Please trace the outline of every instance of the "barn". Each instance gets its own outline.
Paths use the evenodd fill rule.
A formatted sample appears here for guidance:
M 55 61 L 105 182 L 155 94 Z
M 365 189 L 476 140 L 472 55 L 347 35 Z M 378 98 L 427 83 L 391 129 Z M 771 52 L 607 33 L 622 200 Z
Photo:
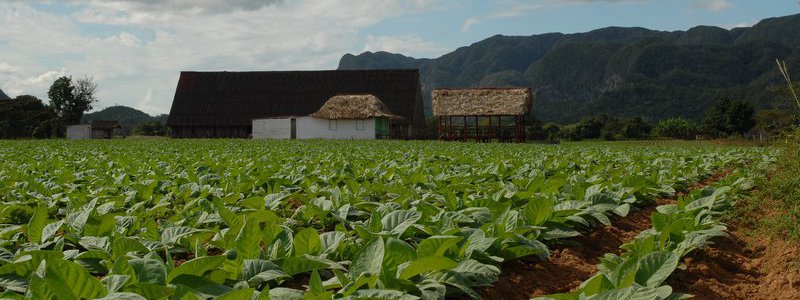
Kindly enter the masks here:
M 422 99 L 418 70 L 408 69 L 404 70 L 355 70 L 299 71 L 233 72 L 182 72 L 178 84 L 167 124 L 170 128 L 172 136 L 178 138 L 244 138 L 252 136 L 253 120 L 292 116 L 308 116 L 320 109 L 328 100 L 337 95 L 371 94 L 383 101 L 392 112 L 401 118 L 390 120 L 389 131 L 392 138 L 412 138 L 424 123 Z
M 468 88 L 466 89 L 434 89 L 432 93 L 432 105 L 433 115 L 438 118 L 439 140 L 458 140 L 462 141 L 473 140 L 483 142 L 497 141 L 502 142 L 525 142 L 525 115 L 529 112 L 533 99 L 530 88 Z
M 403 121 L 402 117 L 393 114 L 385 103 L 375 96 L 370 94 L 361 94 L 359 95 L 338 95 L 331 98 L 316 112 L 308 116 L 294 116 L 259 119 L 253 120 L 252 135 L 254 139 L 375 139 L 392 138 L 391 129 L 391 121 Z

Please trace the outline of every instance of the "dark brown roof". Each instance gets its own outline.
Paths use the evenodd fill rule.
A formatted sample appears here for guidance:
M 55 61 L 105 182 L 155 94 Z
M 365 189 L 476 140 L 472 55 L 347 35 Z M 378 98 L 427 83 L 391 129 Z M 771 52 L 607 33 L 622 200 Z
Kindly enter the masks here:
M 117 129 L 121 128 L 120 124 L 116 121 L 94 120 L 93 120 L 90 125 L 91 125 L 91 129 L 96 130 L 110 130 Z
M 394 114 L 404 117 L 406 121 L 416 126 L 422 125 L 424 119 L 418 70 L 337 70 L 335 71 L 286 71 L 264 72 L 182 72 L 178 84 L 167 124 L 172 127 L 251 127 L 251 119 L 295 115 L 309 115 L 317 111 L 333 96 L 343 94 L 371 94 L 381 99 Z

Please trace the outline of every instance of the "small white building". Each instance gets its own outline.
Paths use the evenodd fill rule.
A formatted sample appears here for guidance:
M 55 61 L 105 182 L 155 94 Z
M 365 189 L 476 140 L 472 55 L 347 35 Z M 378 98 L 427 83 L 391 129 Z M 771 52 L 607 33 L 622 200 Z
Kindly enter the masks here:
M 122 129 L 118 122 L 114 121 L 92 121 L 92 124 L 69 125 L 66 129 L 66 138 L 72 140 L 97 139 L 110 139 Z
M 77 140 L 92 139 L 92 134 L 91 125 L 86 125 L 80 124 L 82 125 L 70 125 L 66 127 L 66 138 L 72 140 Z
M 390 137 L 390 119 L 403 119 L 391 113 L 388 108 L 380 99 L 370 94 L 363 95 L 338 95 L 331 98 L 316 112 L 308 116 L 296 116 L 253 119 L 252 138 L 257 139 L 377 139 Z

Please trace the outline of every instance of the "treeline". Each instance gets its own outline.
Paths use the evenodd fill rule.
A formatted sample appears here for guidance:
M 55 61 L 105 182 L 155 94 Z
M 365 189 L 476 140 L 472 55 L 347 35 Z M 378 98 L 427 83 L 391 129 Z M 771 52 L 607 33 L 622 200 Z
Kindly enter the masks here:
M 665 118 L 655 123 L 649 123 L 638 117 L 617 117 L 602 113 L 597 115 L 583 117 L 578 123 L 560 124 L 549 122 L 542 122 L 529 115 L 526 125 L 527 140 L 554 143 L 561 141 L 604 140 L 610 141 L 660 138 L 683 139 L 743 137 L 747 134 L 765 136 L 769 138 L 781 138 L 787 132 L 791 131 L 794 125 L 800 124 L 800 118 L 788 109 L 772 109 L 756 112 L 752 105 L 747 102 L 725 98 L 721 98 L 705 112 L 700 123 L 684 117 Z M 424 138 L 436 140 L 438 123 L 436 118 L 431 118 L 427 122 L 422 134 Z
M 30 95 L 22 95 L 12 99 L 0 101 L 0 138 L 6 139 L 23 138 L 41 138 L 64 137 L 66 129 L 66 125 L 79 124 L 84 112 L 93 109 L 92 105 L 98 101 L 95 95 L 98 86 L 91 77 L 84 76 L 75 80 L 69 76 L 64 76 L 55 80 L 48 91 L 49 103 L 45 104 L 41 99 Z
M 169 132 L 166 124 L 167 114 L 153 117 L 135 109 L 122 106 L 115 106 L 96 112 L 84 115 L 85 112 L 93 109 L 92 105 L 98 101 L 95 96 L 97 85 L 91 77 L 85 76 L 73 81 L 72 77 L 64 76 L 55 80 L 48 91 L 49 102 L 45 103 L 43 100 L 31 95 L 22 95 L 12 99 L 6 99 L 0 96 L 0 138 L 4 139 L 39 138 L 52 138 L 65 137 L 66 125 L 83 124 L 88 124 L 96 120 L 109 120 L 118 121 L 122 127 L 122 136 L 131 134 L 157 136 L 167 136 Z

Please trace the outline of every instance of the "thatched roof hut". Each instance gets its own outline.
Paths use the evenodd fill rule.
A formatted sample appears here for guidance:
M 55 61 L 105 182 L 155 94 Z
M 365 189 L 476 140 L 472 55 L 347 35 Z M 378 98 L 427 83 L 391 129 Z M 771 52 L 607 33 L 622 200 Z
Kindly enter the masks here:
M 387 105 L 374 95 L 370 94 L 358 94 L 354 95 L 337 95 L 332 97 L 316 112 L 310 115 L 313 117 L 332 120 L 343 119 L 366 119 L 384 117 L 398 120 L 403 118 L 392 113 Z
M 529 88 L 475 88 L 473 89 L 435 89 L 432 93 L 432 107 L 434 116 L 499 116 L 524 115 L 529 112 L 532 102 L 532 96 Z

